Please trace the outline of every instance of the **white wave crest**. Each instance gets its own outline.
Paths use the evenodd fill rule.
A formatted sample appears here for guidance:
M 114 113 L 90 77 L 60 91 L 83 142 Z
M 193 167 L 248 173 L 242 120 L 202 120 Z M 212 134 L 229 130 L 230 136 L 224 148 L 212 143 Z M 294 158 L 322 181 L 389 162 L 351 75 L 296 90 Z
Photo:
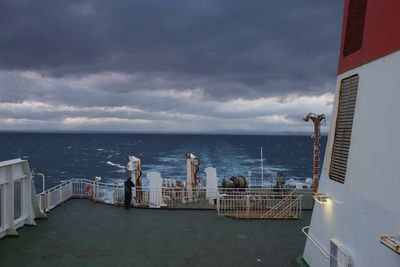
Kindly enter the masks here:
M 117 167 L 121 169 L 125 169 L 126 167 L 122 165 L 116 163 L 110 162 L 112 161 L 107 161 L 106 164 Z

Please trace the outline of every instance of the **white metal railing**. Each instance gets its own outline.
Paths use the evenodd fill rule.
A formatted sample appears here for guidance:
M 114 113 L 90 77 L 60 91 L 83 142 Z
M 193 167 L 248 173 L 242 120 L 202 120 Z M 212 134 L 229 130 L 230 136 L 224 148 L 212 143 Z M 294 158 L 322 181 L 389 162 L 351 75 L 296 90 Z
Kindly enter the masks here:
M 37 197 L 39 205 L 41 211 L 48 211 L 52 209 L 72 197 L 73 193 L 72 180 L 70 180 L 62 183 L 43 192 L 37 195 Z
M 72 180 L 65 181 L 60 184 L 45 191 L 37 195 L 38 200 L 40 207 L 42 211 L 48 211 L 71 198 L 84 198 L 103 203 L 119 205 L 123 203 L 123 187 L 110 183 L 103 183 L 89 180 L 85 179 L 70 179 Z
M 276 191 L 260 191 L 255 193 L 253 192 L 236 192 L 232 194 L 228 193 L 222 194 L 217 198 L 217 209 L 218 215 L 224 215 L 237 218 L 248 219 L 280 219 L 284 218 L 289 219 L 296 219 L 301 218 L 301 213 L 302 209 L 301 205 L 302 195 L 295 195 L 295 190 L 287 191 L 289 190 L 278 190 Z
M 122 205 L 124 200 L 124 188 L 123 186 L 119 186 L 116 184 L 110 183 L 94 182 L 93 187 L 93 195 L 92 199 L 97 202 L 102 202 L 102 203 L 118 205 Z M 89 197 L 90 199 L 90 195 L 89 193 Z
M 70 180 L 72 183 L 72 197 L 75 198 L 85 198 L 92 199 L 94 196 L 94 184 L 95 182 L 90 180 L 84 179 L 72 179 Z
M 208 208 L 215 209 L 215 199 L 217 199 L 217 195 L 219 194 L 218 190 L 211 190 L 201 189 L 193 189 L 189 191 L 184 188 L 175 189 L 173 188 L 166 188 L 162 190 L 163 204 L 168 207 L 181 208 L 199 208 L 199 209 L 203 208 L 207 209 Z
M 183 187 L 176 188 L 163 188 L 151 190 L 147 188 L 133 188 L 133 205 L 137 207 L 157 207 L 200 209 L 217 209 L 219 215 L 223 215 L 236 214 L 238 218 L 245 215 L 249 218 L 256 214 L 260 218 L 301 218 L 301 195 L 295 195 L 296 189 L 290 188 L 262 188 L 228 189 L 220 188 L 216 190 L 208 190 L 204 188 L 189 190 Z M 98 202 L 116 205 L 123 205 L 124 199 L 124 186 L 111 183 L 107 183 L 82 179 L 71 179 L 45 191 L 37 195 L 38 202 L 42 211 L 48 211 L 71 198 L 85 198 Z M 275 212 L 272 216 L 264 215 L 275 207 Z

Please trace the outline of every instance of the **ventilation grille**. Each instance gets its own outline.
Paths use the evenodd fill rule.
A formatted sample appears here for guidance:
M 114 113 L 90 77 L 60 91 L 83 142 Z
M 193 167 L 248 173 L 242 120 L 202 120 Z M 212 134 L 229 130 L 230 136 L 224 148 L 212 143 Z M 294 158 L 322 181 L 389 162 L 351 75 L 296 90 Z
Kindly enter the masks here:
M 338 241 L 334 238 L 330 240 L 330 267 L 350 267 L 350 257 L 348 253 L 341 247 L 339 241 Z
M 338 247 L 337 243 L 333 240 L 331 240 L 330 245 L 330 267 L 338 267 L 337 257 L 338 255 Z
M 339 102 L 335 133 L 330 170 L 330 179 L 344 184 L 347 167 L 348 156 L 350 144 L 353 121 L 356 101 L 359 78 L 358 74 L 342 80 L 339 97 Z
M 350 4 L 349 4 L 347 20 L 343 53 L 344 56 L 347 56 L 360 49 L 361 49 L 362 45 L 364 28 L 367 3 L 367 0 L 350 0 Z

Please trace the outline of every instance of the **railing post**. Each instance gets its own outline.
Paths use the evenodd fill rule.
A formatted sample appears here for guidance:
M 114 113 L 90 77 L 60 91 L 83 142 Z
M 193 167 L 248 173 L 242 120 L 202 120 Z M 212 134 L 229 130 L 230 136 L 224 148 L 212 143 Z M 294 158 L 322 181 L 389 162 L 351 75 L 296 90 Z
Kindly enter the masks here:
M 216 204 L 217 211 L 217 215 L 220 216 L 221 215 L 220 212 L 220 196 L 221 195 L 217 194 L 217 206 Z
M 44 211 L 44 197 L 45 193 L 43 191 L 41 194 L 40 192 L 39 204 L 41 211 Z
M 70 185 L 69 190 L 70 188 L 70 194 L 69 198 L 72 198 L 73 196 L 73 182 L 74 181 L 70 180 Z
M 86 194 L 86 182 L 84 180 L 80 180 L 80 185 L 79 190 L 81 199 L 82 198 L 88 198 Z
M 49 191 L 47 195 L 47 202 L 48 206 L 47 204 L 47 210 L 51 209 L 50 208 L 51 200 L 51 192 Z
M 93 182 L 93 201 L 96 202 L 97 196 L 97 187 L 96 189 L 97 183 L 95 182 Z
M 118 190 L 117 192 L 117 187 L 115 184 L 114 189 L 114 195 L 113 193 L 114 201 L 113 199 L 114 203 L 114 206 L 117 206 L 118 197 L 117 194 Z
M 80 198 L 84 198 L 84 188 L 83 190 L 84 186 L 84 183 L 82 179 L 80 179 L 78 183 L 78 188 L 77 190 L 79 193 Z
M 249 221 L 250 213 L 250 195 L 246 195 L 246 208 L 247 218 Z

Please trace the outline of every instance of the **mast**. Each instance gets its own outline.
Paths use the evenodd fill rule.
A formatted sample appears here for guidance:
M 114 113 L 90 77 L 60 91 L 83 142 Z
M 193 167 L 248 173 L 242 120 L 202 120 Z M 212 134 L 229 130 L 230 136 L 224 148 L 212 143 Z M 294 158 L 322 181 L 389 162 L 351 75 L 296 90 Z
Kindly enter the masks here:
M 318 180 L 319 171 L 320 151 L 320 127 L 321 123 L 325 122 L 325 118 L 326 119 L 324 114 L 318 115 L 314 113 L 309 113 L 303 120 L 307 122 L 311 119 L 314 125 L 314 133 L 313 137 L 314 143 L 314 147 L 313 168 L 313 192 L 316 193 L 318 192 L 319 181 Z

